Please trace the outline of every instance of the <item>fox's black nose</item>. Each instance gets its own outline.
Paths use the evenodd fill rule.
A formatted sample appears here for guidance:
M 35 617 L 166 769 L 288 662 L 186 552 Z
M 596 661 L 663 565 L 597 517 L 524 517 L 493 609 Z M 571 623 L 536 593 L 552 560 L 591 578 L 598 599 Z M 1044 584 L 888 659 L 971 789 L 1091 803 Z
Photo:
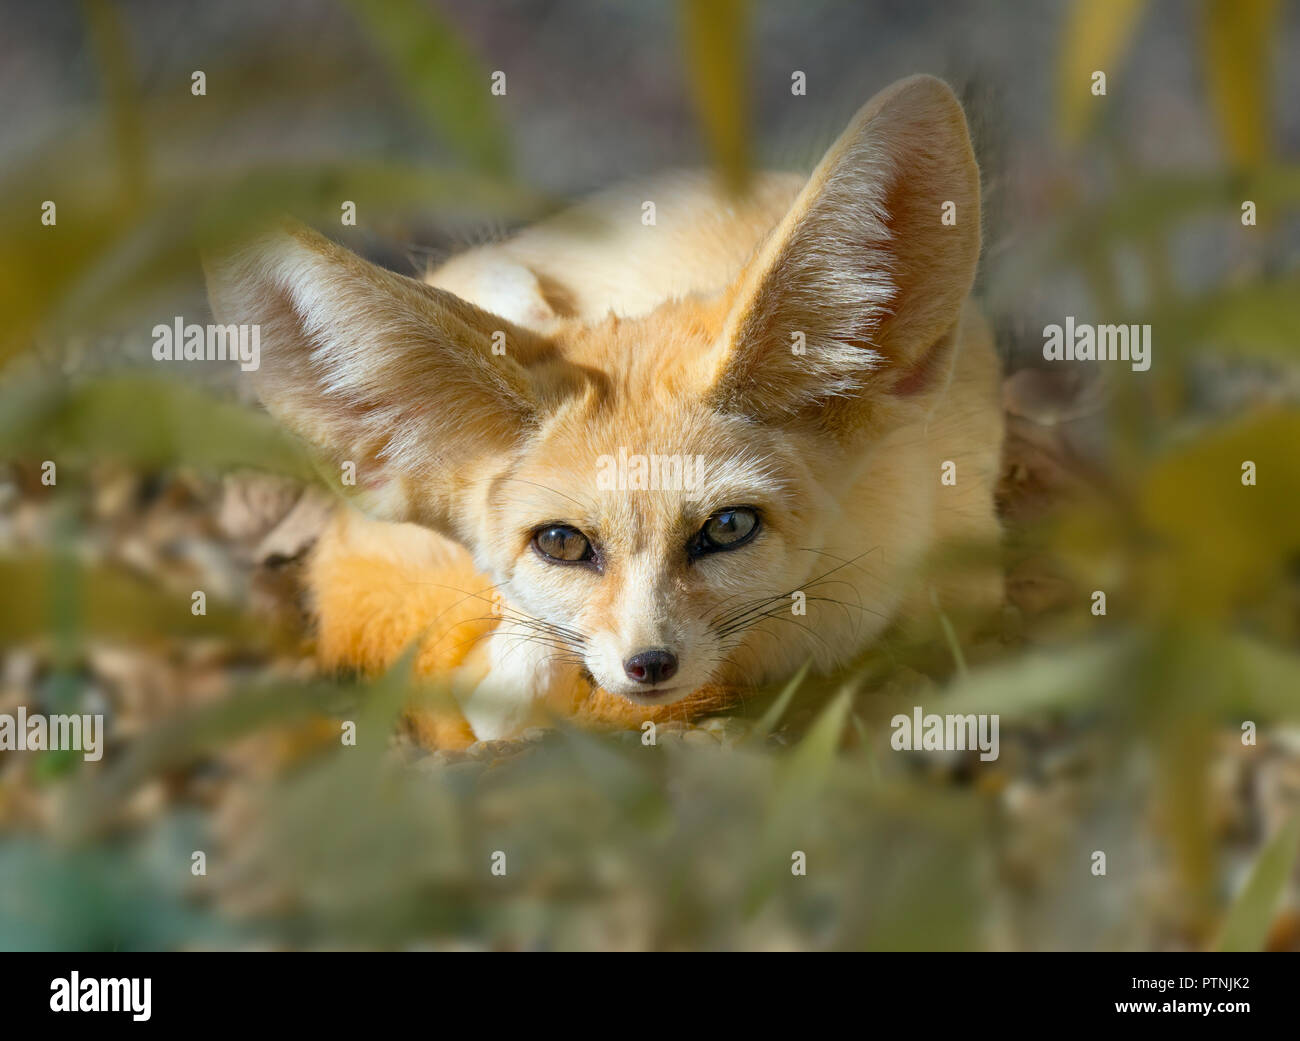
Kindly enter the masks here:
M 676 673 L 678 664 L 676 656 L 666 649 L 653 649 L 638 653 L 624 662 L 625 673 L 629 678 L 638 683 L 653 684 L 669 679 Z

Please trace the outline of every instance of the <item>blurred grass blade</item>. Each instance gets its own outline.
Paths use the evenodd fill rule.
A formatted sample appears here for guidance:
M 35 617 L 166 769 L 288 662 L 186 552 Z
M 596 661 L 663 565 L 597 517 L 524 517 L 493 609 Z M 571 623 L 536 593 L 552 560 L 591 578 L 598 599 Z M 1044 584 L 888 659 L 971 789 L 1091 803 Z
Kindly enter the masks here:
M 774 728 L 787 710 L 793 698 L 809 672 L 812 660 L 804 663 L 789 681 L 777 697 L 760 718 L 750 733 L 749 740 L 755 742 L 761 742 Z
M 1048 222 L 1001 256 L 990 283 L 991 300 L 998 309 L 1015 309 L 1024 285 L 1040 277 L 1045 270 L 1078 268 L 1081 257 L 1094 251 L 1108 251 L 1125 242 L 1142 242 L 1163 233 L 1177 233 L 1182 224 L 1200 217 L 1236 223 L 1243 198 L 1256 202 L 1261 213 L 1287 211 L 1300 205 L 1300 167 L 1274 162 L 1244 177 L 1227 172 L 1145 175 L 1136 173 L 1095 204 L 1070 207 L 1058 220 Z M 1178 347 L 1177 337 L 1162 335 L 1162 344 Z M 1191 308 L 1211 294 L 1199 293 Z M 1290 281 L 1285 274 L 1278 281 Z M 1254 289 L 1249 283 L 1242 291 Z
M 386 752 L 398 715 L 411 700 L 414 651 L 408 651 L 384 674 L 368 684 L 351 685 L 319 680 L 303 684 L 260 684 L 243 687 L 213 703 L 194 706 L 158 722 L 114 764 L 108 774 L 85 779 L 74 807 L 76 830 L 104 822 L 110 809 L 150 776 L 187 765 L 248 735 L 280 730 L 275 753 L 286 766 L 300 754 L 323 747 L 337 753 L 341 751 L 339 716 L 356 723 L 356 744 L 345 748 L 350 763 L 361 763 L 372 772 Z M 421 692 L 429 705 L 446 695 L 434 688 Z
M 373 220 L 385 220 L 418 211 L 426 215 L 454 213 L 458 218 L 517 219 L 533 216 L 553 204 L 541 195 L 485 175 L 400 162 L 330 161 L 248 163 L 237 171 L 202 172 L 159 182 L 151 192 L 148 209 L 130 215 L 93 183 L 94 172 L 81 178 L 65 172 L 55 184 L 38 172 L 0 182 L 4 198 L 69 197 L 79 200 L 75 235 L 42 226 L 28 214 L 0 209 L 0 361 L 28 346 L 30 332 L 44 326 L 50 333 L 77 332 L 104 320 L 136 319 L 143 302 L 191 288 L 199 276 L 198 248 L 219 248 L 272 217 L 289 213 L 310 224 L 338 221 L 338 200 L 342 192 Z M 95 152 L 73 151 L 58 154 L 59 166 L 72 171 L 94 171 L 103 161 Z
M 629 756 L 623 748 L 567 725 L 562 730 L 576 766 L 589 777 L 591 783 L 615 801 L 620 806 L 620 812 L 639 822 L 648 823 L 662 818 L 667 806 L 658 786 L 643 765 L 647 758 L 636 754 Z
M 1057 107 L 1060 133 L 1067 144 L 1076 144 L 1084 137 L 1096 114 L 1114 95 L 1119 64 L 1131 43 L 1145 4 L 1144 0 L 1073 0 L 1061 32 L 1061 50 L 1058 64 Z M 1099 98 L 1091 94 L 1092 75 L 1096 71 L 1106 72 L 1107 98 Z
M 1230 909 L 1216 949 L 1223 952 L 1260 951 L 1265 945 L 1273 915 L 1289 876 L 1295 867 L 1300 846 L 1300 814 L 1290 819 L 1260 854 L 1243 889 Z
M 947 713 L 996 713 L 1010 720 L 1023 718 L 1042 712 L 1062 711 L 1091 704 L 1113 689 L 1106 678 L 1124 656 L 1125 647 L 1112 643 L 1099 643 L 1027 654 L 1006 664 L 977 669 L 951 686 L 943 698 L 943 711 Z
M 1246 719 L 1262 713 L 1268 720 L 1300 721 L 1300 701 L 1295 692 L 1300 690 L 1300 656 L 1293 651 L 1276 648 L 1256 639 L 1244 635 L 1224 639 L 1222 654 L 1225 660 L 1235 671 L 1236 682 L 1230 689 L 1230 700 L 1224 707 L 1226 711 Z
M 190 596 L 160 590 L 125 572 L 108 566 L 81 569 L 75 574 L 80 601 L 75 605 L 77 629 L 90 635 L 128 640 L 167 637 L 204 639 L 223 636 L 256 648 L 290 645 L 295 638 L 291 633 L 269 628 L 266 621 L 209 597 L 203 617 L 192 614 Z M 21 559 L 0 556 L 0 587 L 6 591 L 0 602 L 0 645 L 38 639 L 49 634 L 50 620 L 60 611 L 66 614 L 67 589 L 57 583 L 66 576 L 58 558 L 28 556 Z
M 6 387 L 0 398 L 0 449 L 8 458 L 119 459 L 146 466 L 186 464 L 220 470 L 247 467 L 312 481 L 315 471 L 304 449 L 265 413 L 220 399 L 174 380 L 137 376 L 111 376 L 76 387 L 17 385 Z
M 958 677 L 963 679 L 967 677 L 969 672 L 960 640 L 952 623 L 945 612 L 938 610 L 937 615 L 938 620 L 944 640 L 953 659 L 955 669 Z M 937 598 L 933 598 L 937 609 Z
M 1251 603 L 1268 583 L 1281 579 L 1300 548 L 1300 529 L 1294 524 L 1294 505 L 1300 498 L 1300 457 L 1294 449 L 1300 442 L 1300 411 L 1276 410 L 1251 416 L 1244 421 L 1219 426 L 1175 448 L 1149 468 L 1142 481 L 1138 504 L 1145 529 L 1164 550 L 1152 561 L 1147 580 L 1150 598 L 1166 617 L 1223 617 L 1231 608 Z M 1259 476 L 1256 486 L 1242 486 L 1242 462 L 1255 462 Z
M 134 209 L 149 194 L 148 171 L 141 112 L 130 45 L 116 6 L 107 0 L 86 0 L 83 4 L 88 34 L 102 77 L 109 109 L 109 121 L 118 168 L 119 188 L 122 201 L 129 209 Z
M 204 833 L 194 813 L 173 813 L 139 830 L 130 841 L 89 847 L 40 840 L 26 834 L 9 836 L 0 845 L 0 951 L 146 951 L 223 948 L 237 945 L 247 929 L 213 908 L 195 905 L 189 872 L 175 870 L 175 864 L 187 862 L 190 852 L 201 846 Z
M 206 754 L 216 754 L 246 736 L 320 720 L 354 702 L 357 695 L 348 688 L 321 681 L 300 686 L 264 685 L 238 690 L 214 703 L 186 710 L 172 717 L 158 721 L 116 761 L 107 772 L 85 777 L 70 808 L 75 831 L 103 822 L 112 809 L 149 777 L 191 765 Z M 320 733 L 313 728 L 298 735 L 299 746 Z M 288 753 L 294 746 L 294 740 L 288 737 L 278 748 Z M 330 726 L 331 739 L 338 730 Z
M 748 0 L 682 0 L 680 5 L 686 66 L 697 111 L 705 136 L 725 186 L 734 194 L 741 194 L 747 185 L 750 172 L 748 119 L 746 114 L 748 26 Z
M 1176 352 L 1181 355 L 1209 347 L 1226 357 L 1267 358 L 1294 361 L 1300 354 L 1300 274 L 1289 273 L 1276 277 L 1202 293 L 1197 296 L 1157 310 L 1151 317 L 1152 326 L 1161 330 L 1161 342 L 1168 345 L 1169 354 Z
M 1236 167 L 1248 169 L 1259 167 L 1269 156 L 1271 115 L 1269 101 L 1272 65 L 1270 50 L 1277 27 L 1279 5 L 1273 0 L 1204 0 L 1202 38 L 1206 67 L 1206 79 L 1212 106 L 1229 158 Z
M 787 808 L 814 796 L 823 787 L 836 759 L 836 753 L 845 727 L 852 698 L 852 687 L 846 686 L 826 705 L 804 737 L 779 767 L 777 782 L 777 805 Z
M 430 4 L 414 0 L 347 0 L 347 4 L 389 65 L 418 111 L 456 148 L 469 157 L 478 168 L 495 175 L 505 175 L 510 167 L 508 138 L 497 108 L 504 100 L 491 93 L 491 76 L 453 28 Z
M 776 879 L 780 877 L 789 861 L 791 847 L 800 843 L 803 824 L 807 822 L 810 805 L 823 791 L 836 761 L 836 754 L 847 720 L 852 698 L 852 687 L 846 685 L 822 711 L 799 744 L 776 767 L 770 806 L 763 828 L 758 855 L 753 858 L 742 907 L 746 916 L 753 917 L 774 893 Z

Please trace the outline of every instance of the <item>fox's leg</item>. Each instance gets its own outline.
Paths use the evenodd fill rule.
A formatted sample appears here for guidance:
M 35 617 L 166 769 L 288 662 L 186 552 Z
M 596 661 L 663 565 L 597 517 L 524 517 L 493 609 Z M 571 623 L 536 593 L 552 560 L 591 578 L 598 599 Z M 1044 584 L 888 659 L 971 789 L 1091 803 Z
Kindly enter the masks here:
M 476 741 L 476 735 L 463 715 L 449 708 L 434 709 L 414 707 L 407 710 L 405 718 L 417 743 L 427 749 L 439 749 L 458 750 L 468 747 Z
M 557 649 L 531 629 L 505 619 L 454 674 L 452 684 L 463 713 L 478 740 L 496 740 L 514 736 L 529 726 L 547 722 L 546 701 L 559 684 L 577 681 L 576 668 L 556 662 Z
M 415 677 L 440 690 L 487 643 L 499 620 L 491 614 L 493 586 L 489 578 L 477 571 L 465 550 L 431 532 L 408 525 L 381 524 L 344 510 L 321 536 L 309 563 L 308 579 L 316 621 L 317 655 L 323 665 L 375 675 L 389 668 L 413 646 L 418 646 L 413 669 Z M 416 740 L 427 748 L 460 749 L 474 742 L 476 734 L 449 698 L 435 702 L 414 701 L 404 715 Z

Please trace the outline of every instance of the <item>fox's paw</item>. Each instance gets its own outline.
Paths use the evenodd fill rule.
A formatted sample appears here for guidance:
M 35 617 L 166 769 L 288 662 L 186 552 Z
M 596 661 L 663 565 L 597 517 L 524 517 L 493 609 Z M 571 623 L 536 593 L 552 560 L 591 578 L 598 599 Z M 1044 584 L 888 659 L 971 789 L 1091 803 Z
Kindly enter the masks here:
M 464 715 L 448 707 L 432 708 L 421 707 L 408 709 L 404 714 L 404 721 L 416 743 L 429 750 L 460 750 L 468 747 L 476 741 L 475 733 Z

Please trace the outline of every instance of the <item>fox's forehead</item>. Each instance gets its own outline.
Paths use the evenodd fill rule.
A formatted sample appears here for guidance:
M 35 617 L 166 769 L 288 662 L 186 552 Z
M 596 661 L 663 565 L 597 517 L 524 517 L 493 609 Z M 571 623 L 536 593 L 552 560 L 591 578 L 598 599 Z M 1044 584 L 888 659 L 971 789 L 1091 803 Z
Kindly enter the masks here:
M 730 506 L 749 506 L 785 516 L 798 511 L 807 497 L 805 470 L 796 450 L 779 434 L 739 417 L 716 413 L 699 402 L 679 401 L 671 408 L 614 408 L 590 397 L 545 424 L 518 460 L 492 487 L 493 504 L 514 515 L 519 525 L 553 520 L 576 524 L 591 533 L 614 533 L 629 549 L 648 548 L 660 540 L 679 541 L 717 510 Z
M 552 520 L 576 524 L 589 534 L 603 533 L 633 551 L 666 541 L 675 544 L 698 528 L 712 513 L 729 506 L 750 506 L 784 518 L 796 518 L 812 499 L 806 459 L 793 439 L 779 428 L 715 409 L 708 396 L 714 357 L 728 302 L 721 299 L 670 301 L 643 318 L 623 319 L 611 316 L 598 323 L 564 329 L 554 340 L 561 356 L 582 377 L 577 392 L 570 392 L 543 420 L 508 472 L 492 488 L 492 501 L 520 526 Z
M 553 341 L 561 357 L 591 377 L 591 388 L 596 401 L 625 412 L 650 404 L 675 405 L 681 400 L 704 393 L 729 305 L 728 295 L 710 298 L 667 301 L 647 315 L 625 319 L 611 314 L 598 323 L 565 325 L 558 330 Z

